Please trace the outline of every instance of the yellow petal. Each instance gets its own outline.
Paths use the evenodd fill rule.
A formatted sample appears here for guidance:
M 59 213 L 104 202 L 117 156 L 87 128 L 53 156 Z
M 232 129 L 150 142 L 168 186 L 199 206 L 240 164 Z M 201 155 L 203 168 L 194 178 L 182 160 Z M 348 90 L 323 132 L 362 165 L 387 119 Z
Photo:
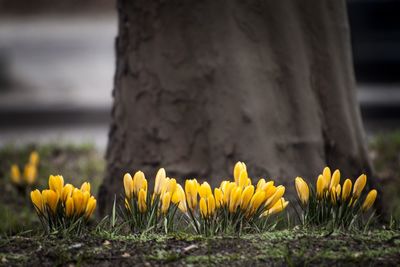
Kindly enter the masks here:
M 29 163 L 36 166 L 39 164 L 39 159 L 40 161 L 39 155 L 37 151 L 32 151 L 30 154 L 29 159 Z
M 160 168 L 157 173 L 156 176 L 155 181 L 154 192 L 156 195 L 160 195 L 161 193 L 162 185 L 164 184 L 166 177 L 166 172 L 164 168 Z
M 243 163 L 239 161 L 235 164 L 233 173 L 234 177 L 234 180 L 238 185 L 239 181 L 240 174 L 243 170 L 246 171 L 246 165 Z
M 140 189 L 138 197 L 138 207 L 140 212 L 142 213 L 146 212 L 147 208 L 146 201 L 147 194 L 145 190 L 144 189 Z
M 64 187 L 64 180 L 62 176 L 60 175 L 55 175 L 57 176 L 51 175 L 50 174 L 49 181 L 49 188 L 54 191 L 58 193 L 61 197 L 62 188 Z
M 59 196 L 57 195 L 59 194 L 52 190 L 43 190 L 42 193 L 43 201 L 45 205 L 47 205 L 52 213 L 55 214 L 57 210 Z
M 343 185 L 342 196 L 342 201 L 344 202 L 348 200 L 350 196 L 352 187 L 352 181 L 350 179 L 346 179 Z
M 239 206 L 241 198 L 242 190 L 243 189 L 239 186 L 236 187 L 236 188 L 231 191 L 231 194 L 229 204 L 229 211 L 232 213 L 236 212 L 238 206 Z
M 240 206 L 242 210 L 246 210 L 248 207 L 250 203 L 252 196 L 253 198 L 254 190 L 254 186 L 250 185 L 252 186 L 247 186 L 243 191 L 242 195 L 241 196 L 241 201 Z
M 201 198 L 206 198 L 210 195 L 212 195 L 212 191 L 210 186 L 207 182 L 203 182 L 200 187 L 199 190 L 199 194 Z
M 207 203 L 208 215 L 211 216 L 214 214 L 216 206 L 215 201 L 215 199 L 212 194 L 210 195 L 209 195 L 207 199 Z
M 329 167 L 325 167 L 323 170 L 323 175 L 322 173 L 323 177 L 324 185 L 324 190 L 330 189 L 329 188 L 331 177 L 331 171 Z
M 162 205 L 161 210 L 163 214 L 166 214 L 168 211 L 170 204 L 171 197 L 171 193 L 170 192 L 166 192 L 163 197 L 162 200 Z
M 15 164 L 14 163 L 11 167 L 10 176 L 11 176 L 11 180 L 14 184 L 18 184 L 17 185 L 21 183 L 21 175 L 19 167 Z
M 223 202 L 223 194 L 221 189 L 219 188 L 215 188 L 214 191 L 215 200 L 216 204 L 216 208 L 217 208 L 221 207 L 224 203 Z
M 145 189 L 143 190 L 147 191 L 147 181 L 143 172 L 142 171 L 138 171 L 134 174 L 133 181 L 133 192 L 135 196 L 138 196 L 140 189 Z
M 92 215 L 96 207 L 97 202 L 95 198 L 92 195 L 88 201 L 85 211 L 85 217 L 88 218 Z
M 281 185 L 279 186 L 278 186 L 275 193 L 267 200 L 265 205 L 267 209 L 269 209 L 284 195 L 285 191 L 285 187 Z
M 268 216 L 281 212 L 286 208 L 289 203 L 287 200 L 286 202 L 284 198 L 282 198 L 274 204 L 271 208 L 263 213 L 263 216 Z
M 375 201 L 377 197 L 377 190 L 373 189 L 367 195 L 362 206 L 362 211 L 364 211 L 364 212 L 371 208 Z
M 248 181 L 248 174 L 246 170 L 242 170 L 239 176 L 239 178 L 238 185 L 243 188 L 247 183 Z
M 73 197 L 68 196 L 65 202 L 65 212 L 67 217 L 71 217 L 74 213 L 74 202 L 72 198 Z
M 295 180 L 295 185 L 298 197 L 299 197 L 300 201 L 303 205 L 306 205 L 308 203 L 309 197 L 309 188 L 306 182 L 300 177 L 296 177 Z
M 73 185 L 69 184 L 67 184 L 63 187 L 61 195 L 61 198 L 64 203 L 67 199 L 67 198 L 72 196 L 72 193 L 74 189 Z
M 361 193 L 364 188 L 366 184 L 367 179 L 365 174 L 361 174 L 358 179 L 355 181 L 353 189 L 353 198 L 357 199 L 361 194 Z
M 324 183 L 325 185 L 324 177 L 321 175 L 318 176 L 316 187 L 317 189 L 317 196 L 320 200 L 323 196 L 324 190 Z
M 35 182 L 37 175 L 37 169 L 36 165 L 30 164 L 26 164 L 24 170 L 24 177 L 26 184 L 31 185 Z
M 331 188 L 336 188 L 337 185 L 340 184 L 340 172 L 339 170 L 335 170 L 332 176 L 332 178 L 330 182 L 329 190 L 333 189 Z
M 36 189 L 37 190 L 32 191 L 30 194 L 32 202 L 34 205 L 36 210 L 41 212 L 42 214 L 43 212 L 43 200 L 42 195 L 40 191 Z
M 124 185 L 124 189 L 126 198 L 130 199 L 132 197 L 133 191 L 133 180 L 130 174 L 128 173 L 127 172 L 124 176 L 123 181 Z
M 200 198 L 199 206 L 200 212 L 203 218 L 207 218 L 208 212 L 207 204 L 205 198 Z
M 84 182 L 81 186 L 81 188 L 80 188 L 82 192 L 89 192 L 89 194 L 91 190 L 91 186 L 89 182 Z

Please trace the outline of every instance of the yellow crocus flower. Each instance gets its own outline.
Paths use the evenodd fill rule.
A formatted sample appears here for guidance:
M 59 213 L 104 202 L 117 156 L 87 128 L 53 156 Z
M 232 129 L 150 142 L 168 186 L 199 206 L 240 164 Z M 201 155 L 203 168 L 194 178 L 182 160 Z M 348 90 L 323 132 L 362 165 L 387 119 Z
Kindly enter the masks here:
M 185 191 L 187 204 L 189 209 L 193 211 L 196 208 L 197 204 L 197 181 L 191 180 L 186 180 L 185 183 Z
M 127 172 L 124 176 L 123 181 L 124 185 L 124 189 L 126 198 L 130 199 L 132 198 L 133 190 L 133 180 L 130 174 L 128 173 Z
M 72 196 L 74 203 L 74 207 L 76 215 L 81 215 L 81 213 L 85 210 L 86 206 L 84 206 L 84 193 L 80 190 L 76 188 L 75 188 L 73 192 Z
M 133 181 L 133 192 L 135 196 L 138 196 L 140 189 L 144 189 L 147 193 L 147 181 L 143 172 L 142 171 L 138 171 L 134 174 Z
M 49 181 L 49 188 L 54 191 L 58 193 L 58 195 L 61 195 L 62 189 L 64 186 L 64 180 L 62 176 L 60 175 L 55 175 L 57 176 L 51 175 L 50 174 Z
M 43 201 L 44 205 L 47 205 L 52 213 L 56 213 L 58 204 L 59 196 L 55 191 L 51 190 L 43 190 L 42 193 Z
M 219 188 L 215 188 L 214 191 L 214 195 L 216 204 L 216 208 L 220 208 L 224 203 L 223 202 L 223 194 L 221 189 Z
M 90 198 L 90 193 L 86 191 L 87 192 L 82 192 L 83 194 L 83 199 L 82 210 L 81 212 L 85 211 L 87 204 Z
M 332 188 L 329 192 L 331 201 L 333 204 L 336 204 L 337 198 L 336 188 Z
M 239 176 L 238 182 L 237 184 L 241 187 L 243 188 L 248 182 L 248 174 L 246 170 L 242 170 Z
M 200 197 L 202 198 L 206 198 L 210 195 L 212 195 L 212 191 L 210 186 L 207 182 L 203 182 L 200 187 L 198 192 Z
M 251 199 L 253 196 L 255 190 L 253 185 L 250 185 L 245 188 L 242 193 L 241 198 L 240 206 L 242 210 L 247 210 L 247 209 L 249 206 Z
M 343 185 L 342 194 L 342 201 L 344 202 L 348 200 L 350 196 L 352 187 L 352 181 L 350 179 L 346 179 Z
M 19 167 L 15 164 L 14 163 L 11 167 L 10 173 L 11 177 L 11 181 L 15 184 L 17 184 L 17 185 L 21 183 L 21 175 Z
M 221 192 L 225 192 L 226 187 L 229 183 L 229 181 L 225 180 L 223 181 L 222 181 L 219 188 L 223 191 Z
M 272 181 L 267 182 L 263 187 L 263 191 L 265 192 L 265 197 L 266 199 L 269 198 L 276 192 L 277 188 L 277 187 L 274 186 L 274 182 Z
M 238 184 L 239 184 L 239 179 L 240 175 L 243 170 L 246 171 L 247 171 L 246 165 L 242 162 L 239 161 L 235 164 L 233 173 L 234 177 L 234 181 Z
M 72 197 L 68 196 L 65 202 L 65 213 L 67 217 L 71 217 L 74 213 L 74 202 Z
M 26 164 L 24 170 L 24 177 L 26 184 L 31 185 L 35 182 L 37 175 L 37 169 L 36 165 L 30 164 Z
M 146 201 L 147 192 L 142 188 L 143 189 L 140 189 L 138 196 L 138 207 L 140 212 L 142 213 L 146 212 L 147 208 Z
M 260 206 L 265 200 L 265 193 L 262 189 L 261 191 L 256 192 L 253 196 L 250 202 L 250 207 L 249 214 L 251 215 L 255 213 L 253 212 L 256 212 Z
M 39 155 L 37 151 L 32 151 L 30 154 L 29 159 L 29 163 L 35 165 L 36 167 L 39 163 Z
M 367 195 L 362 206 L 362 211 L 364 211 L 364 212 L 371 208 L 375 201 L 377 197 L 377 190 L 373 189 Z
M 353 189 L 353 197 L 354 199 L 358 199 L 361 194 L 361 193 L 364 188 L 366 184 L 367 178 L 365 174 L 361 174 L 358 179 L 355 181 Z
M 279 186 L 278 186 L 275 193 L 267 200 L 265 205 L 267 209 L 269 209 L 284 195 L 285 191 L 285 187 L 281 185 Z
M 163 214 L 166 214 L 168 211 L 170 204 L 171 197 L 171 193 L 169 192 L 167 192 L 163 195 L 162 200 L 161 210 Z
M 96 207 L 97 202 L 95 198 L 92 196 L 91 196 L 88 201 L 85 211 L 85 218 L 88 219 L 93 213 Z
M 325 185 L 324 177 L 321 175 L 319 175 L 317 181 L 316 186 L 317 196 L 320 200 L 323 196 L 324 190 L 324 183 Z
M 212 194 L 207 197 L 207 202 L 208 216 L 212 216 L 214 213 L 216 208 L 215 199 L 213 195 Z
M 308 203 L 309 197 L 309 188 L 306 182 L 300 177 L 296 177 L 295 180 L 295 187 L 297 192 L 298 198 L 299 196 L 300 202 L 304 205 L 306 205 Z
M 237 186 L 235 182 L 230 182 L 226 184 L 223 196 L 223 202 L 227 205 L 229 205 L 230 201 L 231 194 L 232 192 L 236 187 Z
M 338 199 L 340 199 L 341 190 L 341 186 L 339 183 L 336 187 L 336 194 Z
M 81 186 L 80 188 L 82 192 L 89 192 L 89 194 L 91 190 L 91 186 L 89 182 L 84 182 Z
M 332 188 L 336 188 L 337 185 L 340 184 L 340 172 L 337 168 L 337 170 L 335 170 L 332 176 L 332 178 L 330 182 L 329 189 L 330 191 Z
M 243 189 L 239 186 L 235 187 L 237 188 L 232 189 L 230 198 L 229 203 L 229 211 L 232 213 L 236 212 L 238 206 L 239 206 L 241 198 L 242 190 Z
M 256 191 L 262 190 L 262 189 L 266 182 L 264 178 L 261 178 L 257 183 L 256 187 Z
M 186 204 L 185 193 L 181 185 L 179 184 L 177 184 L 176 189 L 172 196 L 171 200 L 174 204 L 178 205 L 178 207 L 183 213 L 187 212 L 187 208 Z
M 199 205 L 200 212 L 203 218 L 207 218 L 208 214 L 208 209 L 207 204 L 205 198 L 200 198 Z
M 269 210 L 266 211 L 261 215 L 265 216 L 269 216 L 278 213 L 282 212 L 287 206 L 290 203 L 287 201 L 283 198 L 282 198 L 274 204 Z
M 74 189 L 74 186 L 71 184 L 66 184 L 63 188 L 61 194 L 61 198 L 64 203 L 67 199 L 67 198 L 72 196 L 72 193 Z
M 328 190 L 329 188 L 331 177 L 331 171 L 329 167 L 325 167 L 323 170 L 323 175 L 322 173 L 324 184 L 323 186 L 324 190 Z
M 154 188 L 154 192 L 156 195 L 160 195 L 161 193 L 162 185 L 164 184 L 166 177 L 166 172 L 164 168 L 160 168 L 157 173 L 156 175 Z
M 40 191 L 36 189 L 37 190 L 31 191 L 31 193 L 30 194 L 32 203 L 34 204 L 35 208 L 38 212 L 43 213 L 43 208 L 44 206 L 43 199 L 42 195 Z

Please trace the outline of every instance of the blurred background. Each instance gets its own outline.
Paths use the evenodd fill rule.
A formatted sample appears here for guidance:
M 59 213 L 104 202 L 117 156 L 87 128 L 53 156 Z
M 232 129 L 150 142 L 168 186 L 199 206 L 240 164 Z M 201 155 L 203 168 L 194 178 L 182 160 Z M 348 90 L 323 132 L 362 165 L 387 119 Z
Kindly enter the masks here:
M 103 156 L 107 143 L 109 116 L 112 103 L 111 93 L 115 66 L 114 51 L 114 43 L 117 32 L 117 15 L 114 1 L 100 0 L 72 0 L 68 1 L 54 0 L 0 0 L 0 177 L 7 177 L 11 163 L 15 162 L 20 163 L 25 161 L 30 151 L 37 149 L 42 157 L 41 177 L 53 172 L 62 173 L 80 179 L 90 178 L 95 184 L 99 184 L 104 166 Z M 352 39 L 352 45 L 358 97 L 368 141 L 369 150 L 377 175 L 384 185 L 396 185 L 389 186 L 387 199 L 398 199 L 393 203 L 400 203 L 398 184 L 400 180 L 400 18 L 400 1 L 392 0 L 348 0 L 348 10 Z M 391 212 L 400 213 L 399 205 L 391 204 Z M 8 208 L 0 206 L 0 213 Z
M 75 142 L 93 142 L 101 151 L 106 148 L 109 113 L 112 104 L 111 91 L 113 85 L 114 65 L 114 40 L 117 33 L 117 15 L 114 1 L 100 0 L 71 1 L 49 0 L 31 1 L 15 0 L 0 0 L 0 144 L 60 141 Z M 358 83 L 358 96 L 366 130 L 369 137 L 382 132 L 396 130 L 400 116 L 400 50 L 400 18 L 397 14 L 400 10 L 400 1 L 392 0 L 348 0 L 348 10 L 351 29 L 355 71 Z

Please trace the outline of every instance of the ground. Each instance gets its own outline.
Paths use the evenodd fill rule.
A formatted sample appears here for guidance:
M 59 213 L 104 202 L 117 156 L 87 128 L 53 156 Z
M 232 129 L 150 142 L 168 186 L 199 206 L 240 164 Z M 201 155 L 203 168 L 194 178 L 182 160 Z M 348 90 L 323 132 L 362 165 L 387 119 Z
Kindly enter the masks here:
M 138 236 L 99 227 L 97 218 L 91 223 L 90 232 L 78 237 L 68 236 L 45 236 L 40 230 L 40 225 L 28 198 L 18 193 L 11 184 L 9 178 L 9 167 L 11 163 L 23 164 L 27 159 L 29 152 L 36 148 L 41 157 L 38 184 L 39 189 L 46 186 L 48 175 L 52 173 L 62 173 L 67 181 L 77 184 L 89 179 L 96 195 L 104 168 L 104 161 L 101 154 L 91 145 L 71 145 L 53 144 L 37 146 L 25 146 L 21 147 L 7 146 L 0 149 L 0 265 L 47 266 L 58 265 L 62 266 L 87 265 L 108 266 L 141 265 L 160 265 L 164 264 L 173 266 L 186 265 L 287 265 L 291 266 L 306 265 L 379 265 L 391 266 L 400 265 L 400 229 L 398 224 L 400 196 L 399 183 L 400 164 L 398 164 L 400 147 L 400 133 L 397 132 L 376 137 L 370 143 L 370 151 L 377 174 L 383 187 L 385 208 L 392 216 L 384 222 L 356 232 L 347 233 L 322 230 L 303 230 L 292 225 L 284 229 L 255 234 L 206 238 L 185 233 L 177 233 L 168 235 L 150 234 Z
M 64 265 L 68 266 L 75 265 L 117 266 L 134 265 L 140 266 L 167 265 L 173 266 L 190 265 L 232 265 L 237 266 L 264 265 L 287 265 L 292 266 L 325 265 L 332 264 L 336 265 L 357 266 L 364 264 L 371 266 L 395 266 L 400 264 L 400 231 L 376 230 L 365 233 L 352 234 L 294 230 L 282 230 L 254 235 L 246 235 L 239 237 L 220 237 L 208 238 L 178 234 L 166 236 L 151 235 L 147 236 L 116 236 L 110 237 L 93 234 L 89 238 L 85 237 L 72 239 L 60 239 L 53 237 L 29 237 L 29 233 L 5 238 L 0 243 L 0 255 L 1 263 L 5 265 L 45 266 Z

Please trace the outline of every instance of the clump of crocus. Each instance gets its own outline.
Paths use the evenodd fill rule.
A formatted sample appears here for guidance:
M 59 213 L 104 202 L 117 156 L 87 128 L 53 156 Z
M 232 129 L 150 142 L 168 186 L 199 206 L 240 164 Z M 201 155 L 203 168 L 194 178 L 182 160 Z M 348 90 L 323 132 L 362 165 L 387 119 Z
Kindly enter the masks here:
M 363 191 L 367 181 L 367 178 L 365 174 L 360 175 L 356 180 L 353 187 L 351 179 L 346 179 L 343 184 L 340 183 L 341 175 L 339 170 L 335 170 L 332 175 L 330 167 L 325 167 L 322 173 L 318 176 L 315 189 L 300 177 L 295 178 L 295 185 L 300 205 L 303 211 L 301 218 L 302 223 L 306 225 L 330 225 L 336 228 L 342 228 L 347 229 L 359 223 L 362 214 L 367 212 L 373 205 L 377 196 L 377 190 L 373 189 L 367 194 L 363 202 L 359 201 L 362 197 Z
M 44 228 L 47 233 L 58 232 L 65 230 L 69 233 L 80 233 L 94 211 L 96 206 L 96 199 L 91 194 L 91 188 L 90 183 L 86 182 L 83 183 L 80 188 L 76 188 L 71 184 L 64 184 L 64 178 L 60 175 L 50 175 L 49 180 L 49 188 L 41 191 L 37 189 L 31 192 L 31 199 L 40 220 Z
M 125 206 L 123 214 L 125 220 L 129 225 L 133 232 L 141 232 L 153 230 L 156 231 L 162 229 L 166 232 L 171 231 L 174 227 L 174 218 L 178 209 L 185 213 L 187 209 L 186 206 L 184 191 L 181 185 L 176 182 L 176 179 L 167 177 L 165 171 L 162 167 L 157 173 L 155 180 L 154 190 L 152 193 L 148 192 L 148 183 L 143 172 L 137 171 L 133 177 L 128 173 L 124 175 L 123 181 L 125 194 Z
M 268 217 L 283 211 L 289 203 L 283 197 L 285 190 L 284 186 L 275 186 L 273 181 L 266 182 L 264 178 L 260 178 L 256 186 L 252 184 L 252 180 L 248 175 L 246 165 L 239 161 L 235 166 L 233 172 L 234 181 L 222 181 L 219 187 L 212 190 L 210 185 L 206 182 L 199 184 L 196 179 L 186 181 L 185 185 L 185 189 L 188 211 L 194 227 L 198 233 L 202 233 L 210 235 L 221 232 L 232 232 L 240 234 L 244 230 L 252 231 L 256 229 L 261 230 L 265 229 L 268 225 Z
M 34 151 L 30 153 L 28 162 L 24 165 L 23 172 L 21 172 L 20 167 L 16 164 L 12 164 L 10 168 L 10 178 L 13 185 L 16 186 L 21 193 L 26 193 L 26 188 L 27 188 L 33 185 L 36 181 L 38 173 L 38 167 L 40 159 L 38 152 Z

